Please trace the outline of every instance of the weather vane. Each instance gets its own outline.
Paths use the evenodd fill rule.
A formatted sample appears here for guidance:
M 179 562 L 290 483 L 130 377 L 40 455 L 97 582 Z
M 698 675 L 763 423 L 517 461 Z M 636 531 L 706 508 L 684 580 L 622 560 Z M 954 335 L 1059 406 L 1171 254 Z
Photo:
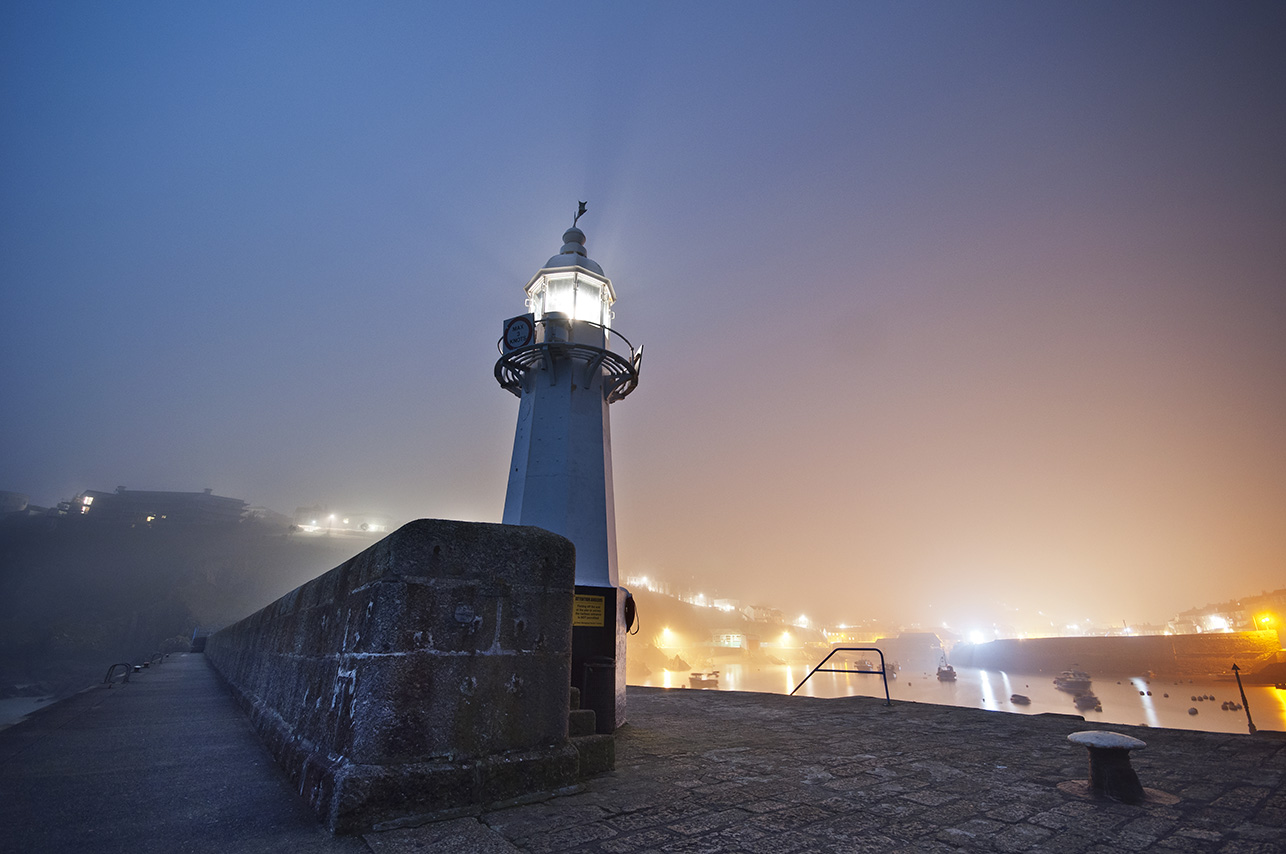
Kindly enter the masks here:
M 580 201 L 578 211 L 573 220 L 573 227 L 576 227 L 579 218 L 587 212 L 587 203 L 583 201 Z

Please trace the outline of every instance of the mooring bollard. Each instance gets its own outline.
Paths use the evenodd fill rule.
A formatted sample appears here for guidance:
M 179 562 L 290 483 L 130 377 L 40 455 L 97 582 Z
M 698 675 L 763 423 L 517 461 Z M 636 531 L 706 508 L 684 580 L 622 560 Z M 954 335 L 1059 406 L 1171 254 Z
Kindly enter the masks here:
M 1146 748 L 1146 742 L 1123 734 L 1107 731 L 1080 731 L 1067 736 L 1068 741 L 1086 747 L 1088 751 L 1089 767 L 1089 786 L 1092 792 L 1129 804 L 1141 803 L 1145 797 L 1144 789 L 1130 763 L 1129 754 L 1131 750 Z

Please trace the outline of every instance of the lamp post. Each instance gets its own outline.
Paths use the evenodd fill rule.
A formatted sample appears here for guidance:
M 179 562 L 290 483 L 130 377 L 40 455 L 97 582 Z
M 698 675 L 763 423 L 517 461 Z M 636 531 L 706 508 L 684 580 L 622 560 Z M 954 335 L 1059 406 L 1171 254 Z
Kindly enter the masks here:
M 609 405 L 627 396 L 637 387 L 642 351 L 611 328 L 616 291 L 600 266 L 586 255 L 584 233 L 574 226 L 563 234 L 563 246 L 525 286 L 527 313 L 505 320 L 494 374 L 500 385 L 521 399 L 502 521 L 506 524 L 533 525 L 568 537 L 576 546 L 576 596 L 573 617 L 572 684 L 581 689 L 582 705 L 595 710 L 598 732 L 611 732 L 625 720 L 625 591 L 618 586 L 609 414 Z

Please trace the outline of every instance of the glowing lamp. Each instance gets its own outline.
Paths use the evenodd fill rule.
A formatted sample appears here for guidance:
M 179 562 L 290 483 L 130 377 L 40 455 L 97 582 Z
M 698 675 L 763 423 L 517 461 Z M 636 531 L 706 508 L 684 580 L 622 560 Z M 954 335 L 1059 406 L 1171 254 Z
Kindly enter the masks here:
M 550 314 L 559 313 L 567 316 L 576 321 L 586 321 L 606 327 L 610 325 L 611 315 L 610 306 L 613 301 L 610 282 L 579 270 L 566 271 L 542 271 L 527 285 L 528 305 L 537 321 Z
M 612 315 L 611 307 L 616 298 L 613 286 L 598 264 L 586 256 L 584 233 L 574 227 L 563 234 L 564 244 L 559 254 L 549 259 L 545 266 L 526 284 L 527 304 L 537 322 L 549 314 L 562 314 L 574 321 L 585 321 L 610 328 Z

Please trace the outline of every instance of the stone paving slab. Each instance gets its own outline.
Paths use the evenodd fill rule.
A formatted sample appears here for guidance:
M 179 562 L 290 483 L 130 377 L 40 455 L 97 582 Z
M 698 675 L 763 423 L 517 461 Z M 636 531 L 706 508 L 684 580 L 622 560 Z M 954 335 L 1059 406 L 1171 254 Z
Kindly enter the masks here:
M 1068 734 L 1093 727 L 1070 715 L 1019 716 L 987 711 L 856 698 L 832 700 L 743 693 L 631 688 L 627 699 L 631 723 L 618 733 L 616 772 L 591 779 L 583 793 L 483 815 L 478 824 L 523 852 L 781 852 L 917 852 L 1038 852 L 1084 854 L 1131 851 L 1281 854 L 1286 848 L 1286 735 L 1275 733 L 1241 736 L 1113 725 L 1109 729 L 1142 738 L 1149 745 L 1132 756 L 1143 786 L 1180 798 L 1177 803 L 1129 805 L 1074 796 L 1059 790 L 1058 783 L 1087 779 L 1087 752 L 1065 740 Z M 431 826 L 402 832 L 431 852 L 441 829 Z
M 503 837 L 474 818 L 463 818 L 435 823 L 427 828 L 410 830 L 402 829 L 369 834 L 365 838 L 373 854 L 460 854 L 517 854 L 521 851 Z
M 244 854 L 264 852 L 306 852 L 310 854 L 355 854 L 368 850 L 360 839 L 330 836 L 272 760 L 227 689 L 201 655 L 179 655 L 133 676 L 130 683 L 95 687 L 47 707 L 0 733 L 0 852 L 102 854 Z
M 83 692 L 0 732 L 0 852 L 374 852 L 378 854 L 511 854 L 515 852 L 782 852 L 870 852 L 874 854 L 970 852 L 1283 854 L 1286 850 L 1286 734 L 1243 736 L 1121 726 L 1108 727 L 1148 742 L 1132 759 L 1144 786 L 1179 798 L 1174 804 L 1098 802 L 1066 793 L 1058 784 L 1087 779 L 1086 751 L 1065 741 L 1068 734 L 1089 728 L 1078 716 L 1033 716 L 861 698 L 831 700 L 764 694 L 631 688 L 627 696 L 631 723 L 617 734 L 617 771 L 590 779 L 578 794 L 451 821 L 354 837 L 333 837 L 323 829 L 274 763 L 203 656 L 183 656 L 140 675 L 129 685 Z

